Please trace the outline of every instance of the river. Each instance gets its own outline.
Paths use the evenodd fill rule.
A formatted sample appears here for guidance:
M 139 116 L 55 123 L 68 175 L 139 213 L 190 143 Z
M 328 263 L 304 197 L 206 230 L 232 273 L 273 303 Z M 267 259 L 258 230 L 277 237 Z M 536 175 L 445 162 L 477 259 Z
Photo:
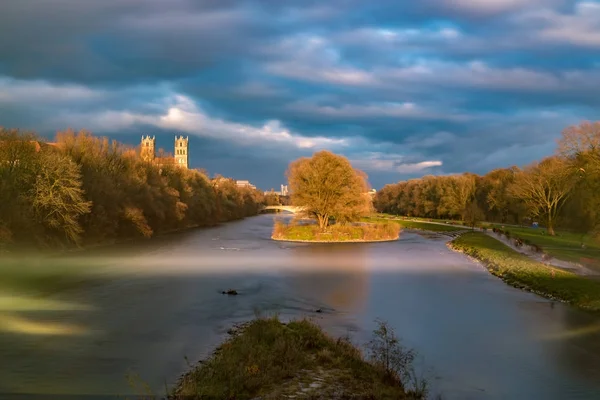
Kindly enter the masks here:
M 145 388 L 160 396 L 190 364 L 208 356 L 225 337 L 232 324 L 252 319 L 256 315 L 278 314 L 282 319 L 309 316 L 334 335 L 349 335 L 356 344 L 367 342 L 378 318 L 387 320 L 407 345 L 418 352 L 417 367 L 429 379 L 433 394 L 442 394 L 444 399 L 600 399 L 600 319 L 572 308 L 508 286 L 463 255 L 446 249 L 447 237 L 434 235 L 427 237 L 406 230 L 396 242 L 365 244 L 296 244 L 270 241 L 274 215 L 262 215 L 212 228 L 170 235 L 137 244 L 128 244 L 52 259 L 54 265 L 71 265 L 85 272 L 86 284 L 45 295 L 42 302 L 10 311 L 0 309 L 0 394 L 57 394 L 57 398 L 138 393 Z M 225 296 L 220 291 L 235 288 L 239 296 Z

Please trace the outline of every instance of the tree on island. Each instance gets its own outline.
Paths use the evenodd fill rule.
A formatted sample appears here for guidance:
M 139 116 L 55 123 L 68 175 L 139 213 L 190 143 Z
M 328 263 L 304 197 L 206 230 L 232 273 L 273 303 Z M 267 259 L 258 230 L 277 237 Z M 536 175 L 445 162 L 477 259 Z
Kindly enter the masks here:
M 291 163 L 286 174 L 289 182 L 292 203 L 296 206 L 304 207 L 309 215 L 317 220 L 320 229 L 324 230 L 328 227 L 330 218 L 334 218 L 337 222 L 344 223 L 354 221 L 369 211 L 371 203 L 367 193 L 368 189 L 367 178 L 365 173 L 352 167 L 350 163 L 345 157 L 326 151 L 316 152 L 311 158 L 301 158 Z

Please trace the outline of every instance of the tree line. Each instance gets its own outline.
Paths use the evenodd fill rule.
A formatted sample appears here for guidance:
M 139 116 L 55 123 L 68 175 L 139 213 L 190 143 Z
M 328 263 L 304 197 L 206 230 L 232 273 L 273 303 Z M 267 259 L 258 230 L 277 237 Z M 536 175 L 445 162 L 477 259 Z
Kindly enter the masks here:
M 414 217 L 458 219 L 472 223 L 482 220 L 501 223 L 524 224 L 536 222 L 545 227 L 550 235 L 554 235 L 556 227 L 579 232 L 600 235 L 600 122 L 586 122 L 566 128 L 562 133 L 555 154 L 522 168 L 515 167 L 496 169 L 482 176 L 470 173 L 451 176 L 428 176 L 387 185 L 375 195 L 374 206 L 379 212 Z
M 207 226 L 257 214 L 264 200 L 261 192 L 248 188 L 238 188 L 233 180 L 217 176 L 211 179 L 203 171 L 182 169 L 174 165 L 157 165 L 141 160 L 137 150 L 106 138 L 96 137 L 86 131 L 75 132 L 70 130 L 58 133 L 55 142 L 51 146 L 32 133 L 0 128 L 0 246 L 31 245 L 45 247 L 81 245 L 110 242 L 121 239 L 150 236 L 159 233 L 199 226 Z

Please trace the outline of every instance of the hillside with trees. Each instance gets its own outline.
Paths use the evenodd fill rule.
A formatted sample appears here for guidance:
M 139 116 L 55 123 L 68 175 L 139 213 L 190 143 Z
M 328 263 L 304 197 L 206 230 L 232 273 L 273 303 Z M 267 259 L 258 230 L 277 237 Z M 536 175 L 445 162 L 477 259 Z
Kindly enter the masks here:
M 159 166 L 141 160 L 136 149 L 105 138 L 94 137 L 90 132 L 59 132 L 52 146 L 31 133 L 0 128 L 0 233 L 0 246 L 67 247 L 111 242 L 136 237 L 148 237 L 161 233 L 193 227 L 207 226 L 256 214 L 262 205 L 263 195 L 259 191 L 247 188 L 238 188 L 233 180 L 220 177 L 211 179 L 202 171 L 182 169 L 176 166 Z
M 469 173 L 451 176 L 429 176 L 387 185 L 375 195 L 374 206 L 380 212 L 415 217 L 470 220 L 475 214 L 482 220 L 510 224 L 529 224 L 535 221 L 547 228 L 548 234 L 554 235 L 556 227 L 581 233 L 600 235 L 600 122 L 584 123 L 564 129 L 555 155 L 533 163 L 523 168 L 513 167 L 494 170 L 482 176 Z

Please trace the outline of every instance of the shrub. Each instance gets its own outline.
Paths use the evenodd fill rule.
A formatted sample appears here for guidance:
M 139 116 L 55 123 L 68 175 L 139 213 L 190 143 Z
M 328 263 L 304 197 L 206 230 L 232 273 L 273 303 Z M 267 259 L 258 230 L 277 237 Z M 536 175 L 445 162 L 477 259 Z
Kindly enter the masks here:
M 386 321 L 376 320 L 377 328 L 373 331 L 374 336 L 367 346 L 370 352 L 370 357 L 373 363 L 384 371 L 390 380 L 399 382 L 403 389 L 415 399 L 422 399 L 426 398 L 427 392 L 427 385 L 425 380 L 417 379 L 413 365 L 416 354 L 414 350 L 406 348 L 401 345 L 400 341 L 393 330 Z

